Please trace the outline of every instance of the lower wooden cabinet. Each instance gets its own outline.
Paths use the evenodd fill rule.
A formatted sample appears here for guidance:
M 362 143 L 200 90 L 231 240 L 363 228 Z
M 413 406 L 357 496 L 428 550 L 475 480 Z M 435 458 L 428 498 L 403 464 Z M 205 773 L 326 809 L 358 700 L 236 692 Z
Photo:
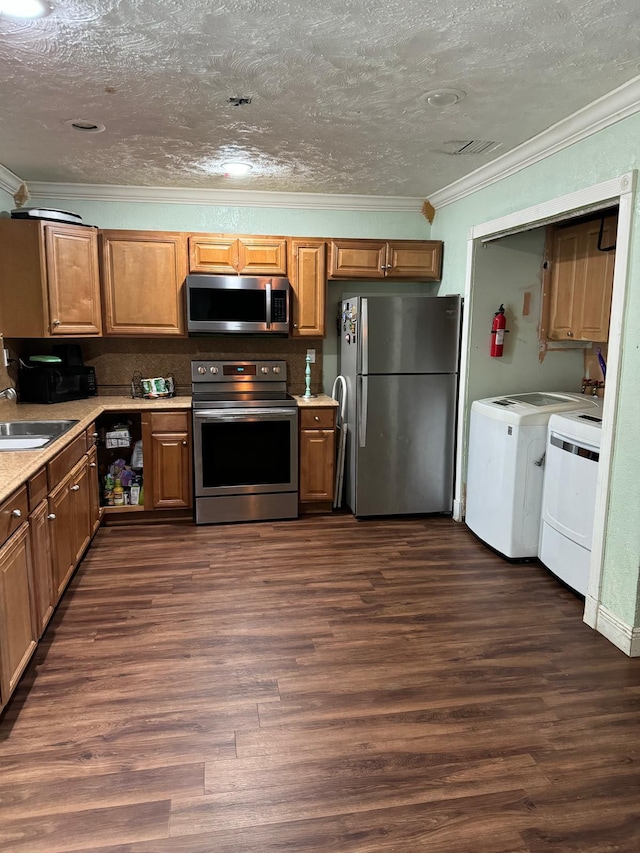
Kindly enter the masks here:
M 145 509 L 189 509 L 192 505 L 192 483 L 191 466 L 190 413 L 186 411 L 144 413 L 142 424 L 145 489 Z
M 45 499 L 32 511 L 29 517 L 31 553 L 33 572 L 33 612 L 38 638 L 42 635 L 53 613 L 55 604 L 53 589 L 53 571 L 50 529 L 52 521 L 49 517 L 49 502 Z
M 336 450 L 335 433 L 336 409 L 332 407 L 314 407 L 306 406 L 300 409 L 299 464 L 300 469 L 299 498 L 302 511 L 314 509 L 321 511 L 331 509 L 334 495 L 335 461 Z
M 92 501 L 90 486 L 88 460 L 85 456 L 49 496 L 49 514 L 53 517 L 51 521 L 54 603 L 58 602 L 87 546 L 92 536 L 91 509 Z
M 0 695 L 2 707 L 7 702 L 26 666 L 37 644 L 37 635 L 32 612 L 31 585 L 31 559 L 29 539 L 29 526 L 25 519 L 19 528 L 0 549 Z

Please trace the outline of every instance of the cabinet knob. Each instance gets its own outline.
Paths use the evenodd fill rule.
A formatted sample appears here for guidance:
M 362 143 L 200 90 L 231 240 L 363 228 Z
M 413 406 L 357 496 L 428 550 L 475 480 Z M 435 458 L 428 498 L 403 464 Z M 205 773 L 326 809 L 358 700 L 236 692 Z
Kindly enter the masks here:
M 294 329 L 297 329 L 298 328 L 298 324 L 296 323 L 294 323 L 293 326 Z
M 13 518 L 14 517 L 16 518 L 20 518 L 22 517 L 22 513 L 20 509 L 14 509 L 11 514 Z
M 99 437 L 99 433 L 97 432 L 93 432 L 91 435 L 91 437 L 97 439 Z
M 88 464 L 90 468 L 94 468 L 96 467 L 96 463 L 95 462 L 92 462 Z
M 182 443 L 183 446 L 187 446 L 188 443 L 187 440 L 183 440 Z
M 60 325 L 61 325 L 61 321 L 58 319 L 54 319 L 52 323 L 53 326 L 56 327 Z
M 77 484 L 74 484 L 74 485 L 70 487 L 70 490 L 76 492 L 74 491 L 78 491 L 80 488 L 81 487 Z
M 315 415 L 314 418 L 315 421 L 319 421 L 320 420 L 319 416 Z
M 573 333 L 570 329 L 568 332 L 567 330 L 567 336 L 569 337 L 573 337 Z
M 56 518 L 56 514 L 54 513 L 50 513 L 47 515 L 47 519 L 50 520 L 55 520 Z

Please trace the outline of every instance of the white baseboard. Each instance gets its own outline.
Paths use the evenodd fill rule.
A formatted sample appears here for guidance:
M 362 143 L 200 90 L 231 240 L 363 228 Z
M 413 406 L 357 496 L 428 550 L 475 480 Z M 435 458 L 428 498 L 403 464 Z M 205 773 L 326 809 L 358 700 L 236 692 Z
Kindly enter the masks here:
M 640 628 L 635 628 L 622 620 L 601 604 L 598 609 L 597 630 L 617 647 L 630 657 L 640 657 Z
M 452 514 L 453 520 L 460 522 L 463 521 L 463 517 L 462 502 L 456 499 L 453 502 L 453 509 Z

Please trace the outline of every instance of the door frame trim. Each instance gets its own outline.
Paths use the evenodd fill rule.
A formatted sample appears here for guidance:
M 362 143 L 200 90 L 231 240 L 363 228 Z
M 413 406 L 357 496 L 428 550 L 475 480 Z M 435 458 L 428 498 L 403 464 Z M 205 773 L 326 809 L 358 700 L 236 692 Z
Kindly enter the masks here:
M 479 244 L 515 233 L 539 227 L 562 218 L 600 209 L 617 203 L 619 207 L 610 327 L 608 344 L 607 391 L 604 402 L 601 451 L 596 494 L 596 505 L 588 590 L 585 599 L 584 621 L 598 631 L 598 619 L 601 605 L 602 566 L 606 540 L 606 524 L 608 512 L 612 454 L 616 429 L 624 315 L 628 289 L 628 272 L 631 238 L 631 228 L 638 172 L 634 169 L 615 178 L 472 227 L 468 230 L 466 266 L 458 412 L 455 491 L 454 496 L 454 517 L 458 522 L 464 519 L 466 481 L 464 467 L 468 437 L 469 403 L 467 399 L 470 331 L 473 318 L 474 251 Z

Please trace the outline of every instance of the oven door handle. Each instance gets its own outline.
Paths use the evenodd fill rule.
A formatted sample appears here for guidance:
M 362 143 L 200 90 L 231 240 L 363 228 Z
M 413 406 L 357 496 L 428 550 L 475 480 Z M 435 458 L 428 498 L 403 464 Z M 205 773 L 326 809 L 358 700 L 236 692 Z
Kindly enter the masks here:
M 228 412 L 216 410 L 206 410 L 194 411 L 194 417 L 199 421 L 217 422 L 242 421 L 259 418 L 270 418 L 288 416 L 293 418 L 297 417 L 297 408 L 289 408 L 247 409 L 242 412 Z

